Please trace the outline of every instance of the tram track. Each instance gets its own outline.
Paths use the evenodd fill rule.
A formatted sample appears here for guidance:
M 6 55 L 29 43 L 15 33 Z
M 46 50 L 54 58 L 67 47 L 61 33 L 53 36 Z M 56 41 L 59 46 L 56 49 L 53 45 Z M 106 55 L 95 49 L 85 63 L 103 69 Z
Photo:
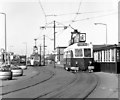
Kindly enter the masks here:
M 54 73 L 49 79 L 42 81 L 41 82 L 30 86 L 16 91 L 12 91 L 7 94 L 4 94 L 3 96 L 4 98 L 8 97 L 9 99 L 9 97 L 20 98 L 20 97 L 27 98 L 31 98 L 33 100 L 39 100 L 41 98 L 71 98 L 71 95 L 73 99 L 74 98 L 78 97 L 80 93 L 81 93 L 86 90 L 85 86 L 86 87 L 88 88 L 89 84 L 85 85 L 85 83 L 92 83 L 93 80 L 91 78 L 90 80 L 88 79 L 92 76 L 88 76 L 91 75 L 86 73 L 81 73 L 73 74 L 69 72 L 67 72 L 62 69 L 60 70 L 56 70 Z M 75 91 L 75 93 L 74 93 L 70 91 Z M 53 74 L 52 70 L 51 71 Z M 65 74 L 62 74 L 63 73 Z M 82 87 L 84 88 L 81 88 Z M 27 92 L 28 91 L 30 92 Z
M 43 74 L 49 74 L 48 77 L 46 77 L 45 79 L 38 81 L 38 82 L 34 81 L 34 80 L 36 80 L 36 76 L 38 78 L 40 74 L 41 75 L 41 72 L 39 68 L 35 68 L 40 71 L 37 74 L 27 79 L 27 80 L 23 80 L 22 83 L 19 85 L 19 88 L 13 90 L 11 89 L 11 90 L 7 91 L 5 93 L 4 88 L 7 88 L 7 86 L 9 86 L 9 85 L 6 85 L 6 87 L 4 87 L 2 88 L 2 93 L 0 95 L 2 95 L 3 96 L 11 93 L 13 93 L 18 91 L 23 90 L 45 82 L 46 81 L 50 80 L 52 78 L 57 74 L 54 72 L 49 70 L 43 70 L 42 72 L 43 72 Z M 23 84 L 26 82 L 29 84 L 21 85 Z M 30 82 L 32 80 L 33 82 L 36 82 L 31 84 L 31 82 Z M 33 80 L 33 79 L 35 79 Z M 20 86 L 22 86 L 20 87 Z M 39 80 L 39 79 L 38 79 Z
M 52 95 L 50 94 L 57 93 L 57 91 L 61 91 L 59 90 L 63 89 L 68 86 L 74 83 L 77 79 L 77 75 L 75 75 L 75 76 L 70 82 L 63 85 L 62 86 L 55 89 L 49 92 L 42 94 L 32 100 L 39 100 L 39 98 L 45 98 L 43 97 L 47 98 L 44 96 Z
M 26 98 L 31 98 L 38 99 L 36 98 L 41 97 L 51 93 L 60 89 L 68 85 L 69 84 L 70 84 L 76 80 L 76 77 L 74 77 L 75 75 L 71 73 L 67 72 L 63 70 L 57 70 L 57 76 L 56 74 L 56 70 L 55 72 L 54 77 L 45 82 L 41 84 L 38 84 L 29 88 L 25 89 L 24 89 L 21 91 L 19 91 L 13 94 L 8 94 L 7 97 L 18 98 L 22 97 L 24 98 L 28 97 Z M 4 98 L 6 98 L 5 96 L 7 95 L 5 95 Z M 66 74 L 61 74 L 64 73 Z M 30 92 L 27 92 L 28 91 Z
M 88 89 L 89 85 L 87 85 L 89 84 L 85 85 L 86 81 L 88 83 L 92 83 L 93 81 L 93 76 L 91 75 L 89 76 L 88 73 L 85 77 L 84 75 L 87 73 L 84 74 L 83 72 L 82 75 L 79 73 L 77 74 L 76 74 L 74 79 L 70 82 L 66 84 L 61 87 L 58 88 L 54 90 L 44 94 L 43 96 L 43 94 L 38 97 L 32 100 L 39 100 L 41 98 L 76 98 L 77 97 L 82 98 L 86 98 L 86 94 L 87 96 L 91 91 L 91 90 L 84 95 L 83 96 L 84 91 Z M 85 80 L 84 78 L 87 77 L 88 77 L 88 76 L 90 77 Z M 96 86 L 95 85 L 93 86 L 92 87 L 92 88 Z M 81 94 L 83 95 L 80 95 Z

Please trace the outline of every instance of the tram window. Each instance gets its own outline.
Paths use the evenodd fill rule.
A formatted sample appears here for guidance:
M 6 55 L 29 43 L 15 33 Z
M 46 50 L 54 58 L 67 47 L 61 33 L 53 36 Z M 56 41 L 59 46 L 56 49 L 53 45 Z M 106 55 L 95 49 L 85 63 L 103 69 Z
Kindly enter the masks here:
M 73 58 L 73 54 L 72 50 L 70 51 L 71 57 L 72 58 Z
M 75 57 L 82 57 L 83 55 L 82 49 L 75 49 Z
M 91 49 L 89 48 L 85 48 L 84 51 L 84 56 L 87 57 L 91 57 Z

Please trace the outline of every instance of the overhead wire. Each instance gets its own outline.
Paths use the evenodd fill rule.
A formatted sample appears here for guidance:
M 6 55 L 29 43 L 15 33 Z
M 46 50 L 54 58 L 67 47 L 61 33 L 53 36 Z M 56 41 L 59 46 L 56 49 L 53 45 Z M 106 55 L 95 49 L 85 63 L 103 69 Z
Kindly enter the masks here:
M 102 15 L 91 17 L 83 18 L 85 19 L 75 20 L 74 22 L 86 20 L 97 18 L 103 17 L 115 14 L 117 14 L 117 12 L 112 13 L 103 15 Z
M 78 13 L 79 13 L 82 2 L 82 0 L 81 0 L 79 4 L 79 6 L 76 14 L 73 20 L 76 20 Z
M 71 21 L 75 22 L 85 20 L 91 19 L 95 18 L 108 16 L 111 15 L 117 14 L 119 12 L 112 12 L 114 13 L 110 13 L 108 14 L 102 15 L 91 17 L 89 17 L 78 20 L 72 21 L 74 20 L 63 21 L 62 23 L 70 23 Z M 71 24 L 69 24 L 69 25 L 70 25 Z
M 45 22 L 47 25 L 47 21 L 46 14 L 43 8 L 41 1 L 39 0 L 39 3 L 42 10 L 45 17 Z
M 70 22 L 69 26 L 70 28 L 70 26 L 74 21 L 75 20 L 76 20 L 78 13 L 79 13 L 82 2 L 82 0 L 79 2 L 79 6 L 76 14 L 73 20 Z

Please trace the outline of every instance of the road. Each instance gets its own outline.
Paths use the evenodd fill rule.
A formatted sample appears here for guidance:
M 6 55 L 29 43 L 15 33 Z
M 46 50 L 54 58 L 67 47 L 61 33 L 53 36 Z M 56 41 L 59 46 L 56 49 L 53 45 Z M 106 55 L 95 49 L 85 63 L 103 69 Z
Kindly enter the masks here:
M 87 98 L 118 98 L 118 85 L 119 81 L 118 83 L 118 78 L 117 74 L 106 73 L 100 72 L 96 72 L 98 73 L 94 73 L 98 76 L 99 79 L 97 87 L 95 89 Z
M 8 86 L 4 86 L 2 90 L 3 94 L 3 98 L 31 98 L 35 99 L 44 98 L 83 98 L 91 92 L 95 87 L 97 83 L 96 75 L 88 73 L 85 73 L 81 72 L 76 74 L 69 72 L 66 71 L 60 68 L 56 68 L 55 70 L 52 66 L 46 66 L 48 67 L 44 67 L 40 68 L 41 67 L 36 67 L 37 69 L 41 74 L 36 75 L 34 78 L 29 78 L 23 81 L 19 82 L 16 84 Z

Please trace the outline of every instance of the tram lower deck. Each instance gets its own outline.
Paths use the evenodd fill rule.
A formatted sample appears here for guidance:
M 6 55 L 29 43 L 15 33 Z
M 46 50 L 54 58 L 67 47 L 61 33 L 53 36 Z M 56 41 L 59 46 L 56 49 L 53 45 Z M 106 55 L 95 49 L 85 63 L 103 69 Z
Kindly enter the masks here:
M 84 71 L 88 70 L 88 66 L 90 65 L 90 62 L 93 62 L 93 58 L 70 58 L 72 59 L 68 58 L 70 59 L 66 59 L 66 63 L 64 65 L 65 69 L 67 66 L 68 70 L 71 70 L 72 66 L 73 68 L 76 67 L 77 69 L 77 66 L 79 71 L 82 70 L 80 71 Z
M 70 46 L 64 50 L 64 68 L 67 70 L 73 70 L 77 71 L 81 70 L 83 71 L 88 70 L 88 65 L 89 67 L 91 63 L 92 65 L 93 59 L 93 49 L 92 44 L 84 43 L 76 43 Z

